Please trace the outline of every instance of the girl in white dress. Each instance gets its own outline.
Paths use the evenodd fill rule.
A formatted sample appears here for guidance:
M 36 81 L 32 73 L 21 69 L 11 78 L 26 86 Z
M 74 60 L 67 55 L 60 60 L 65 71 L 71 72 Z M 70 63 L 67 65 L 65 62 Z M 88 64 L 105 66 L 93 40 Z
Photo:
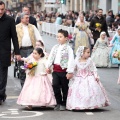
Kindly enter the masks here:
M 70 81 L 68 94 L 67 101 L 67 105 L 66 105 L 68 110 L 80 110 L 89 109 L 93 109 L 101 107 L 108 106 L 109 104 L 109 102 L 107 96 L 105 92 L 105 90 L 100 81 L 97 72 L 97 70 L 94 64 L 89 56 L 90 56 L 90 52 L 89 48 L 82 46 L 80 46 L 77 51 L 76 55 L 75 64 L 75 71 L 74 76 Z
M 93 48 L 92 56 L 91 57 L 97 68 L 98 67 L 108 67 L 110 65 L 109 62 L 110 64 L 109 59 L 109 47 L 108 49 L 109 43 L 107 39 L 106 34 L 105 32 L 101 32 L 100 37 L 99 39 L 98 37 L 98 41 L 97 39 L 96 43 Z

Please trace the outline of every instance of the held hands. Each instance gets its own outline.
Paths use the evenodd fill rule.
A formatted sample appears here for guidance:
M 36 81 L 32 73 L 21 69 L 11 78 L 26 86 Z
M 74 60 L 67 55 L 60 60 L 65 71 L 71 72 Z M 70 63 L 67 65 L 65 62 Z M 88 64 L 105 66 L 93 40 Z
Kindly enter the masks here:
M 95 78 L 97 82 L 99 81 L 99 77 L 97 77 Z
M 73 77 L 73 73 L 67 73 L 66 77 L 67 77 L 68 80 L 72 78 Z
M 95 78 L 97 82 L 99 82 L 99 78 L 100 79 L 98 75 L 95 77 Z
M 111 47 L 115 45 L 111 44 L 108 46 Z
M 92 50 L 94 53 L 95 49 L 95 48 L 93 48 Z
M 28 62 L 27 58 L 23 57 L 22 59 L 21 57 L 21 61 L 25 61 L 23 62 L 27 64 Z
M 15 55 L 15 57 L 17 60 L 18 61 L 22 60 L 21 59 L 21 55 Z
M 49 74 L 51 73 L 51 70 L 50 69 L 46 69 L 46 73 Z

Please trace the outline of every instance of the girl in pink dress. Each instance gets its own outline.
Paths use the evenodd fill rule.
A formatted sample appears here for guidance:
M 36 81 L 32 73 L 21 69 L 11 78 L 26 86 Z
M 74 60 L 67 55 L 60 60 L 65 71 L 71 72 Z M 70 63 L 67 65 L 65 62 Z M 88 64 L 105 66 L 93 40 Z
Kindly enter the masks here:
M 67 109 L 70 110 L 80 110 L 89 109 L 93 109 L 109 105 L 109 102 L 107 96 L 105 92 L 105 90 L 101 83 L 99 79 L 99 77 L 97 73 L 97 70 L 95 66 L 90 57 L 90 52 L 89 48 L 82 46 L 80 46 L 77 50 L 76 54 L 75 65 L 75 70 L 74 77 L 70 80 L 69 87 L 68 95 L 67 100 Z
M 34 75 L 29 74 L 30 72 L 28 69 L 26 72 L 26 79 L 22 90 L 18 98 L 17 103 L 17 104 L 21 105 L 25 105 L 27 110 L 28 109 L 31 110 L 32 108 L 32 106 L 52 106 L 56 105 L 56 100 L 55 100 L 53 91 L 51 83 L 47 75 L 46 70 L 46 58 L 44 56 L 43 50 L 40 48 L 35 48 L 32 55 L 31 56 L 27 58 L 25 58 L 21 59 L 28 63 L 37 61 L 37 67 L 36 65 Z

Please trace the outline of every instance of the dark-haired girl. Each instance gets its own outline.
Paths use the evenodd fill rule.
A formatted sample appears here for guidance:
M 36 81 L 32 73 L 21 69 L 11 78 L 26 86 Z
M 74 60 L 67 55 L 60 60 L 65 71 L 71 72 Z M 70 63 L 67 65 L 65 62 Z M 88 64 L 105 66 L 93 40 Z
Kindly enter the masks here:
M 26 79 L 22 90 L 18 98 L 17 103 L 17 104 L 21 105 L 25 105 L 26 106 L 25 108 L 29 110 L 33 109 L 32 108 L 32 106 L 51 106 L 56 105 L 56 100 L 55 100 L 53 91 L 51 83 L 48 77 L 47 76 L 45 65 L 46 63 L 46 58 L 44 56 L 43 50 L 41 48 L 37 48 L 35 49 L 34 50 L 32 55 L 30 56 L 32 57 L 24 58 L 21 59 L 28 63 L 33 62 L 37 62 L 37 66 L 35 68 L 34 74 L 31 75 L 28 69 L 26 72 Z

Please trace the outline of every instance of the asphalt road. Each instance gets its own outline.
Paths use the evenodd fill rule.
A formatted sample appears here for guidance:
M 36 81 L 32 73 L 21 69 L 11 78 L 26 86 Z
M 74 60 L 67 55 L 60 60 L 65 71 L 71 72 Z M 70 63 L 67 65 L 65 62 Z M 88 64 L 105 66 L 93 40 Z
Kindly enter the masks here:
M 90 110 L 80 111 L 74 112 L 76 111 L 53 111 L 53 108 L 47 108 L 33 107 L 35 108 L 31 111 L 26 111 L 24 110 L 24 106 L 20 106 L 16 104 L 16 101 L 19 94 L 21 90 L 19 79 L 13 77 L 13 65 L 14 67 L 13 63 L 12 65 L 9 69 L 8 79 L 7 90 L 7 94 L 8 96 L 6 102 L 1 106 L 0 107 L 0 120 L 4 119 L 5 120 L 9 119 L 14 120 L 12 119 L 31 120 L 73 120 L 119 120 L 120 118 L 120 86 L 118 85 L 117 84 L 118 73 L 118 69 L 117 67 L 107 68 L 98 68 L 98 72 L 100 76 L 100 79 L 108 94 L 109 99 L 111 103 L 112 104 L 108 107 L 103 108 L 95 110 Z M 44 35 L 43 37 L 44 39 L 46 48 L 48 52 L 49 52 L 52 46 L 57 43 L 57 42 L 54 37 Z

